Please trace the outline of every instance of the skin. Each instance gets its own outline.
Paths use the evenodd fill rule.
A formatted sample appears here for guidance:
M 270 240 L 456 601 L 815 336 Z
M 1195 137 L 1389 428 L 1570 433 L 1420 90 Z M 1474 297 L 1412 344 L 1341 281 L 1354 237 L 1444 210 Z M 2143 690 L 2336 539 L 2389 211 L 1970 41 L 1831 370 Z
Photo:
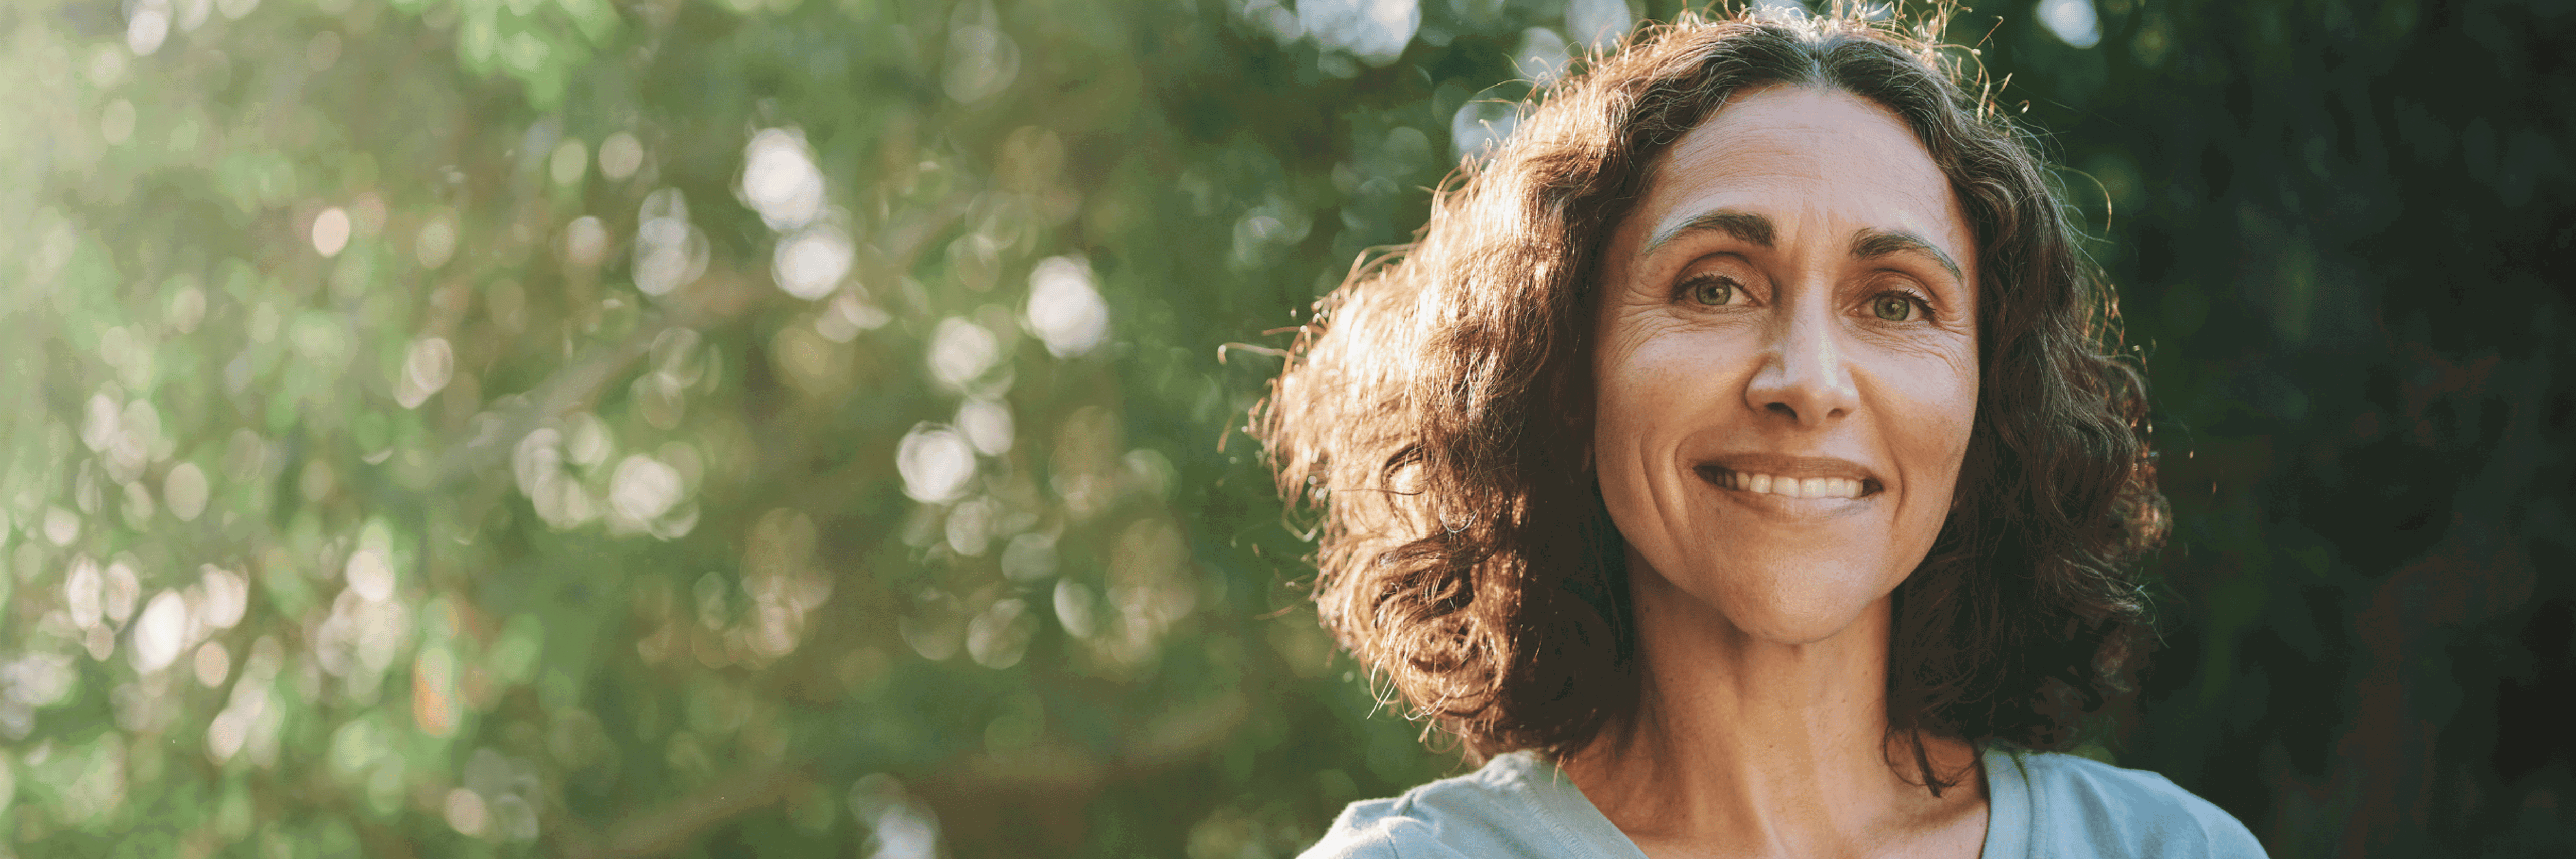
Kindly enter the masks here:
M 1974 235 L 1948 182 L 1915 136 L 1888 110 L 1840 91 L 1775 86 L 1744 92 L 1664 154 L 1648 192 L 1613 232 L 1603 265 L 1593 370 L 1598 399 L 1593 453 L 1604 501 L 1626 541 L 1644 676 L 1639 708 L 1564 762 L 1579 788 L 1650 856 L 1977 856 L 1983 841 L 1987 803 L 1973 748 L 1955 739 L 1927 738 L 1936 767 L 1966 779 L 1936 799 L 1887 764 L 1912 752 L 1887 744 L 1884 694 L 1893 591 L 1926 556 L 1948 512 L 1971 430 L 1978 390 Z M 1734 488 L 1732 472 L 1855 479 L 1859 497 L 1792 498 Z

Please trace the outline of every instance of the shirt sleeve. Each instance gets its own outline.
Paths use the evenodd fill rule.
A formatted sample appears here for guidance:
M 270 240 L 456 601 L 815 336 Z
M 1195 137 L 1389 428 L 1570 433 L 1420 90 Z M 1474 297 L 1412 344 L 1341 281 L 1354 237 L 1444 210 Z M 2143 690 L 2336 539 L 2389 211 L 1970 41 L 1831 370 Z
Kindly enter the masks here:
M 2146 859 L 2173 857 L 2210 857 L 2214 859 L 2265 859 L 2266 851 L 2242 823 L 2224 810 L 2153 772 L 2126 769 L 2062 754 L 2028 754 L 2036 811 L 2032 855 Z
M 1342 812 L 1322 839 L 1299 854 L 1298 859 L 1469 859 L 1443 843 L 1433 822 L 1402 811 L 1410 805 L 1399 800 L 1379 800 L 1352 804 Z

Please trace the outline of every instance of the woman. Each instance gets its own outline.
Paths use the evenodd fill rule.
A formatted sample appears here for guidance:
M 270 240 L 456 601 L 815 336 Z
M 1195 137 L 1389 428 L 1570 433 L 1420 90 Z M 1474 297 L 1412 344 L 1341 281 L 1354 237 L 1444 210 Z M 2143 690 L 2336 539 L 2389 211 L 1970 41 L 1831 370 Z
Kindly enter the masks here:
M 1551 89 L 1502 148 L 1441 192 L 1421 239 L 1397 260 L 1362 270 L 1322 303 L 1258 418 L 1283 487 L 1321 510 L 1318 600 L 1324 623 L 1422 716 L 1488 761 L 1480 771 L 1348 808 L 1308 856 L 2261 856 L 2242 824 L 2158 776 L 2049 752 L 2119 683 L 2145 619 L 2130 563 L 2162 539 L 2164 506 L 2140 435 L 2144 393 L 2134 372 L 2106 355 L 2111 299 L 2077 254 L 2044 170 L 2010 125 L 1952 82 L 1926 44 L 1861 20 L 1751 17 L 1663 26 Z

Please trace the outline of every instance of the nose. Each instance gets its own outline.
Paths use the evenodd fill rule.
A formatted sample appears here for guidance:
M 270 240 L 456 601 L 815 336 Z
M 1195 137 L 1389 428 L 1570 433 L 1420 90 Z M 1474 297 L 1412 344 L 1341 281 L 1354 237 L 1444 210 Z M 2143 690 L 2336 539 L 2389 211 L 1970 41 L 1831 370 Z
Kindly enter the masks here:
M 1748 407 L 1784 418 L 1799 427 L 1818 428 L 1846 416 L 1856 409 L 1859 399 L 1832 316 L 1821 307 L 1794 308 L 1774 319 L 1763 355 L 1763 364 L 1743 391 Z

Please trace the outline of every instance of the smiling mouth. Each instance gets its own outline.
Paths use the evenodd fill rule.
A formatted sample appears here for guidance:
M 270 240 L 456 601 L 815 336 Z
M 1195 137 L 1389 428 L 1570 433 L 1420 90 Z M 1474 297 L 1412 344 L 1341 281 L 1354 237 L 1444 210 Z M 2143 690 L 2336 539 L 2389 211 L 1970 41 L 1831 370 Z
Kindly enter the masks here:
M 1853 499 L 1875 494 L 1883 489 L 1875 479 L 1824 476 L 1804 478 L 1749 471 L 1735 471 L 1714 465 L 1700 465 L 1695 470 L 1704 481 L 1721 488 L 1756 494 L 1774 495 L 1786 498 Z

